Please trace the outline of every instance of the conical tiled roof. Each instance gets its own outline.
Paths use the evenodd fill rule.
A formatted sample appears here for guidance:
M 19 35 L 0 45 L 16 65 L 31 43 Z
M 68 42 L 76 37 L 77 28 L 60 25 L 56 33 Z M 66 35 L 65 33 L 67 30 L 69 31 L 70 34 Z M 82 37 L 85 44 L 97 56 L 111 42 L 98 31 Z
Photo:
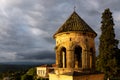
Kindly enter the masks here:
M 90 27 L 78 14 L 74 11 L 71 15 L 66 21 L 58 30 L 54 35 L 54 36 L 59 33 L 71 31 L 75 31 L 88 32 L 95 33 L 93 34 L 97 35 L 95 31 L 91 28 Z

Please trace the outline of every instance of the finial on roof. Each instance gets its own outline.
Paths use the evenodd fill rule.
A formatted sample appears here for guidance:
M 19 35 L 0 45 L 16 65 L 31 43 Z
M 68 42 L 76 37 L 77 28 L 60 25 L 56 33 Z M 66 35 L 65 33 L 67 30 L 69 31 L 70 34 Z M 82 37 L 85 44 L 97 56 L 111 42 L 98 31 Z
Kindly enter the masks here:
M 76 6 L 74 6 L 74 12 L 76 10 Z

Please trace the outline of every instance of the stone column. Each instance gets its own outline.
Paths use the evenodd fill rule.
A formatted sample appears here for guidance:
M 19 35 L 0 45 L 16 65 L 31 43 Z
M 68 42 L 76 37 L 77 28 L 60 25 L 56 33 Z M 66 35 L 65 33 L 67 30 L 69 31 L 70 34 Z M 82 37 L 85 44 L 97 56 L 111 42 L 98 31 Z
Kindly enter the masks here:
M 73 55 L 71 50 L 67 50 L 67 68 L 73 68 L 73 61 L 74 63 L 73 59 Z
M 93 62 L 92 60 L 92 67 L 95 71 L 95 60 L 96 62 L 95 57 L 95 53 L 93 53 L 92 58 Z
M 88 65 L 87 64 L 87 50 L 85 50 L 85 68 L 86 70 Z
M 93 56 L 92 58 L 92 53 L 90 53 L 90 69 L 92 69 L 92 68 L 93 62 L 92 64 L 93 58 L 92 60 Z
M 75 57 L 74 52 L 75 51 L 71 50 L 71 68 L 74 68 L 75 62 Z
M 87 50 L 87 69 L 90 69 L 90 52 L 91 51 Z
M 65 59 L 66 55 L 65 57 L 65 52 L 62 52 L 62 56 L 63 60 L 62 59 L 63 64 L 63 68 L 65 68 L 65 64 L 66 66 L 65 62 L 66 64 L 65 60 L 66 61 Z
M 60 58 L 59 59 L 60 54 L 59 56 L 57 49 L 56 51 L 56 67 L 59 68 L 60 67 L 59 65 L 60 63 L 59 64 Z
M 89 59 L 88 50 L 83 50 L 82 57 L 82 68 L 84 69 L 88 69 L 89 67 Z
M 82 69 L 85 69 L 86 59 L 86 54 L 84 50 L 82 50 Z

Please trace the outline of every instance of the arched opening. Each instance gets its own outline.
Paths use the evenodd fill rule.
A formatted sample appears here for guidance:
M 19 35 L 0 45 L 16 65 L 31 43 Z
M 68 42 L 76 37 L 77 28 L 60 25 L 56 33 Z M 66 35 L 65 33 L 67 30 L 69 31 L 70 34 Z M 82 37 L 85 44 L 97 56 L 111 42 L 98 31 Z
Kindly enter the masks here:
M 64 47 L 62 47 L 60 53 L 60 68 L 66 68 L 66 48 Z
M 80 46 L 76 46 L 75 49 L 74 54 L 75 66 L 73 67 L 77 68 L 81 68 L 82 66 L 82 57 L 81 56 L 82 52 L 82 48 Z
M 93 57 L 94 52 L 93 48 L 90 48 L 90 67 L 91 69 L 94 65 L 94 61 L 93 63 L 94 59 L 93 61 L 94 55 Z

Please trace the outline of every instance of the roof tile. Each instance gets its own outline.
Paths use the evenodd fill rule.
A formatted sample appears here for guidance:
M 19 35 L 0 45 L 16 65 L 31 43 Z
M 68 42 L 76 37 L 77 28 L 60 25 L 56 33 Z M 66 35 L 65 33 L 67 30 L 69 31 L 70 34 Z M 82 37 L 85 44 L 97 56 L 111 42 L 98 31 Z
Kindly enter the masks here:
M 96 33 L 84 20 L 74 11 L 71 15 L 66 21 L 58 30 L 54 35 L 58 34 L 59 33 L 71 31 L 77 31 L 86 32 L 90 32 L 96 34 Z

